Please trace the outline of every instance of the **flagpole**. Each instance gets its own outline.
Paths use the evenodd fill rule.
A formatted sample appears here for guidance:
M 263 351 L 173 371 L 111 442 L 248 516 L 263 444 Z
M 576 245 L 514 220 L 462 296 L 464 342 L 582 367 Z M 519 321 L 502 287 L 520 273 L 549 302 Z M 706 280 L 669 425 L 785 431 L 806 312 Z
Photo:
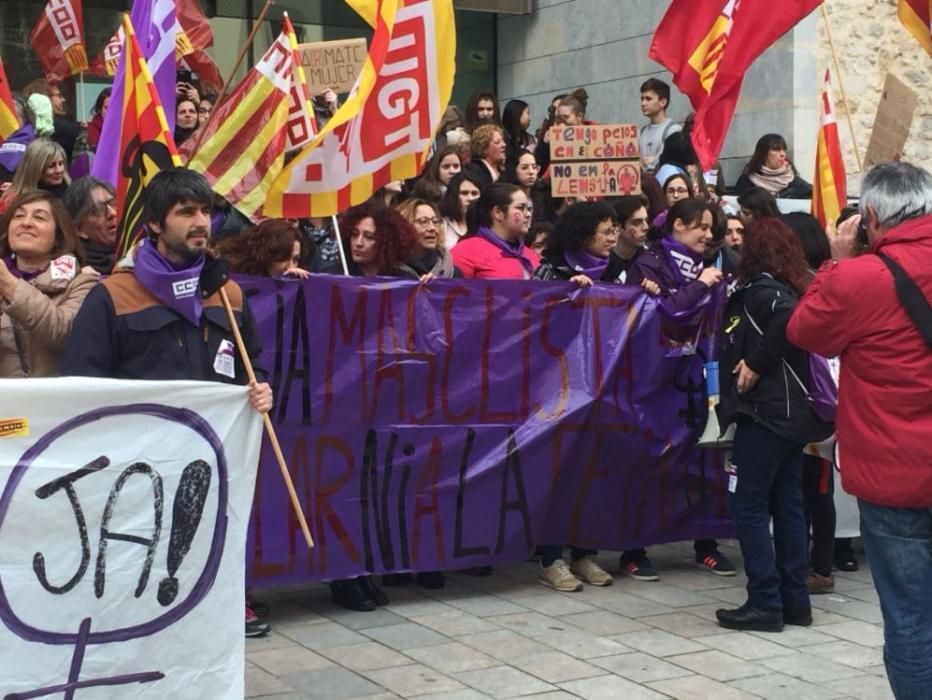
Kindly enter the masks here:
M 80 123 L 85 121 L 86 117 L 84 97 L 84 81 L 83 77 L 84 71 L 79 71 L 79 97 L 78 102 L 79 116 L 77 120 Z
M 331 217 L 341 262 L 343 271 L 345 276 L 350 276 L 345 251 L 342 243 L 342 239 L 338 222 L 336 215 L 332 215 Z
M 219 105 L 226 96 L 232 82 L 247 52 L 252 45 L 256 35 L 271 5 L 274 4 L 274 0 L 265 0 L 264 4 L 257 19 L 256 19 L 244 45 L 241 49 L 233 68 L 221 89 L 215 101 L 214 105 Z M 204 126 L 198 129 L 198 136 L 194 147 L 191 151 L 191 160 L 196 155 L 202 141 L 217 113 L 217 110 L 212 110 L 207 122 Z
M 858 172 L 862 172 L 863 168 L 860 152 L 852 120 L 851 111 L 846 92 L 844 87 L 843 78 L 834 43 L 830 25 L 830 21 L 826 7 L 828 0 L 821 4 L 821 10 L 824 20 L 831 53 L 845 110 L 848 126 L 852 141 L 856 161 L 858 168 Z
M 291 503 L 309 550 L 315 546 L 291 477 L 273 426 L 269 413 L 265 412 L 263 416 L 263 422 L 288 492 Z M 233 334 L 236 345 L 244 365 L 250 384 L 256 383 L 256 376 L 250 359 L 247 352 L 228 296 L 225 289 L 221 287 L 220 294 Z

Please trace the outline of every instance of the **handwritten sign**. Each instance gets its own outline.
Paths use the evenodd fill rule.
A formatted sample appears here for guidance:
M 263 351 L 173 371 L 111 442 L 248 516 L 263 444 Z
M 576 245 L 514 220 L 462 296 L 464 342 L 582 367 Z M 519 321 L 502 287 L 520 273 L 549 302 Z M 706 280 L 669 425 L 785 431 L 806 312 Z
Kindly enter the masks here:
M 917 102 L 917 96 L 914 90 L 889 72 L 885 81 L 863 167 L 868 168 L 878 163 L 889 162 L 901 156 L 909 134 Z
M 339 94 L 349 92 L 352 88 L 361 72 L 367 57 L 366 38 L 352 39 L 298 44 L 299 57 L 311 95 L 317 95 L 329 88 Z
M 694 447 L 708 414 L 702 369 L 718 334 L 702 317 L 719 318 L 722 298 L 696 311 L 696 318 L 673 325 L 640 288 L 601 284 L 581 293 L 572 283 L 438 280 L 426 286 L 406 281 L 316 275 L 302 282 L 241 278 L 264 340 L 260 364 L 267 368 L 277 401 L 271 415 L 317 545 L 305 548 L 271 450 L 263 453 L 248 543 L 248 577 L 257 585 L 346 578 L 369 572 L 455 569 L 523 561 L 538 543 L 561 542 L 602 549 L 626 549 L 663 542 L 732 535 L 721 453 Z
M 553 126 L 550 131 L 551 175 L 551 193 L 558 197 L 601 197 L 640 193 L 640 176 L 638 134 L 638 126 L 633 124 L 609 124 L 605 125 Z
M 0 437 L 0 669 L 0 696 L 10 700 L 21 698 L 100 696 L 100 687 L 111 687 L 112 696 L 151 699 L 170 697 L 243 698 L 243 620 L 231 611 L 243 608 L 244 542 L 257 465 L 261 425 L 258 415 L 249 407 L 245 388 L 196 382 L 147 382 L 68 378 L 23 381 L 0 380 L 5 405 L 16 406 L 19 421 L 28 421 L 28 432 Z

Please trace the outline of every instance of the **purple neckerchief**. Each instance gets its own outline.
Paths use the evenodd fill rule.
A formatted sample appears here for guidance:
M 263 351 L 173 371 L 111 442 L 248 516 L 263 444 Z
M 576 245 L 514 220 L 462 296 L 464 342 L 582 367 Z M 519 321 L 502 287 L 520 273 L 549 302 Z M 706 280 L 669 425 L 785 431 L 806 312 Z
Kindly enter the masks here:
M 483 238 L 499 248 L 503 257 L 517 258 L 524 267 L 529 275 L 533 274 L 534 268 L 533 262 L 525 255 L 525 248 L 523 240 L 519 239 L 516 244 L 511 244 L 499 237 L 490 229 L 486 227 L 480 227 L 477 231 L 477 235 Z
M 194 325 L 199 327 L 202 308 L 202 304 L 199 285 L 201 272 L 204 265 L 204 256 L 200 257 L 196 262 L 180 267 L 173 264 L 164 258 L 150 241 L 146 240 L 137 250 L 135 261 L 135 275 L 140 284 L 164 304 L 177 312 Z
M 600 280 L 608 266 L 608 258 L 601 258 L 593 255 L 583 250 L 575 252 L 565 251 L 564 256 L 567 263 L 574 271 L 585 275 L 595 281 Z
M 16 131 L 0 144 L 0 164 L 10 172 L 14 172 L 24 156 L 26 147 L 35 140 L 36 136 L 34 126 L 28 123 Z
M 698 279 L 703 267 L 703 257 L 675 239 L 672 234 L 668 234 L 661 239 L 660 243 L 665 253 L 666 262 L 677 280 L 678 285 L 682 286 Z
M 13 276 L 26 281 L 30 281 L 36 278 L 44 272 L 48 268 L 48 264 L 38 270 L 30 272 L 23 271 L 18 268 L 12 255 L 8 255 L 2 259 L 6 265 L 7 269 L 11 272 Z

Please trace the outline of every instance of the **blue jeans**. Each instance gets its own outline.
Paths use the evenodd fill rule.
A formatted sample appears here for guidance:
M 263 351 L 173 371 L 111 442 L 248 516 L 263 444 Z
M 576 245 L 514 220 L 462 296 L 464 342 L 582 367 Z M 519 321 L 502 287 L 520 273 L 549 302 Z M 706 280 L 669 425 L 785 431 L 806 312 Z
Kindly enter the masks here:
M 747 575 L 748 604 L 756 608 L 800 611 L 811 609 L 806 581 L 808 549 L 802 478 L 804 445 L 780 436 L 750 418 L 743 417 L 738 420 L 733 447 L 732 461 L 737 471 L 736 488 L 728 496 Z M 771 543 L 770 521 L 773 516 L 773 539 Z
M 881 506 L 859 499 L 861 533 L 884 618 L 884 659 L 890 685 L 897 700 L 932 700 L 932 594 L 929 589 L 932 578 L 932 508 L 905 508 Z

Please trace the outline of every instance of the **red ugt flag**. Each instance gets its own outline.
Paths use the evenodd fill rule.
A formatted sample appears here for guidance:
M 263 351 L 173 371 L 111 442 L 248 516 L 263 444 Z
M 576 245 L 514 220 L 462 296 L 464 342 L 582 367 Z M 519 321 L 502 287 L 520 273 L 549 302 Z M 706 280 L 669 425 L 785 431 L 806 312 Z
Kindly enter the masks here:
M 672 72 L 675 85 L 689 97 L 696 113 L 692 142 L 704 168 L 711 168 L 718 158 L 736 107 L 745 73 L 756 58 L 820 4 L 820 0 L 678 0 L 674 0 L 655 32 L 649 56 Z
M 49 0 L 39 20 L 30 35 L 30 42 L 44 68 L 48 79 L 55 82 L 63 80 L 69 76 L 88 70 L 88 64 L 83 35 L 83 18 L 80 0 Z

